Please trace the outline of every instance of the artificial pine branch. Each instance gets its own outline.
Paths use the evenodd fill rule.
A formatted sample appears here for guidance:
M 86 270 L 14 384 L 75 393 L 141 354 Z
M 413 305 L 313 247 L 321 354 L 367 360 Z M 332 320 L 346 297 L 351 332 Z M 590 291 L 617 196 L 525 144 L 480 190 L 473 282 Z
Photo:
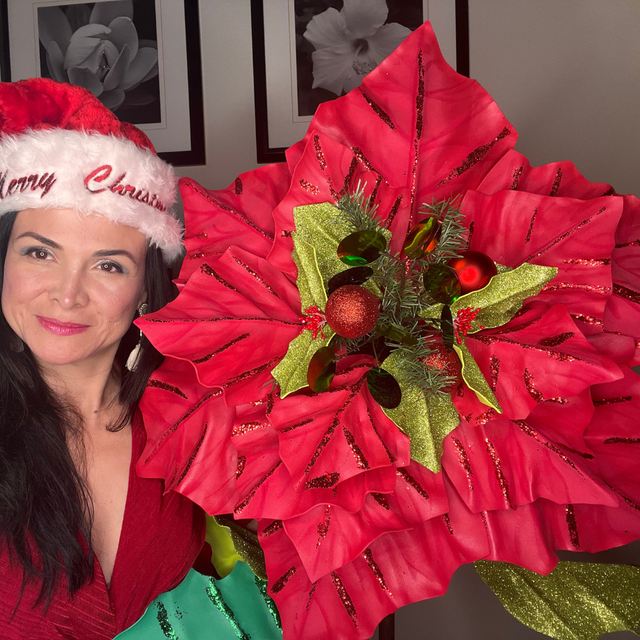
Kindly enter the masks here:
M 349 224 L 351 224 L 356 231 L 376 231 L 381 224 L 381 221 L 377 214 L 378 205 L 372 205 L 370 196 L 365 198 L 364 191 L 364 187 L 359 182 L 354 192 L 346 194 L 338 201 L 337 206 L 344 214 Z

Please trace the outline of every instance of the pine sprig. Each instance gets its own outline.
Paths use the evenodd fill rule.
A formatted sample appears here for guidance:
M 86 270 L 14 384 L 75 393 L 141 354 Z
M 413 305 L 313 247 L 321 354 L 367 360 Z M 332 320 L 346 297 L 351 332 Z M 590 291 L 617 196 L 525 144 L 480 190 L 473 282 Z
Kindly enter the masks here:
M 370 196 L 365 198 L 364 191 L 364 187 L 359 182 L 354 192 L 343 195 L 337 203 L 337 207 L 342 211 L 346 218 L 348 223 L 357 231 L 375 231 L 381 225 L 381 221 L 377 214 L 378 205 L 372 205 Z
M 426 397 L 438 394 L 447 394 L 456 381 L 454 377 L 448 375 L 443 371 L 426 365 L 426 360 L 434 351 L 428 344 L 427 340 L 421 340 L 415 345 L 399 345 L 397 349 L 399 357 L 402 358 L 405 380 L 408 385 L 418 387 Z
M 468 241 L 468 230 L 464 223 L 465 218 L 460 209 L 460 197 L 456 195 L 453 199 L 421 205 L 419 212 L 423 215 L 435 215 L 442 221 L 441 236 L 437 246 L 429 256 L 428 263 L 439 262 L 446 262 L 453 258 L 460 257 L 462 252 L 466 250 Z

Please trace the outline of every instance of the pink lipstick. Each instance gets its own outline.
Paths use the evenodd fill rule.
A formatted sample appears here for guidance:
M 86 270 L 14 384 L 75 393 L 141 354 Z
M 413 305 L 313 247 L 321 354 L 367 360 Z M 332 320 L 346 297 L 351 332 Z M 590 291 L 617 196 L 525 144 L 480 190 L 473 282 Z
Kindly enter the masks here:
M 64 336 L 76 335 L 85 331 L 89 328 L 89 325 L 61 322 L 52 318 L 36 316 L 42 327 L 55 335 Z

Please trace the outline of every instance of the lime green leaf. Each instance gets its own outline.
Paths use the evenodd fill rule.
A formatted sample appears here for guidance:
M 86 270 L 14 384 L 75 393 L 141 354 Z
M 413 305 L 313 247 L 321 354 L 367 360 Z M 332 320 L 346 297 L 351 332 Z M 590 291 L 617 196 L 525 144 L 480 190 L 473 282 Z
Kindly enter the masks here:
M 637 635 L 640 629 L 640 567 L 625 565 L 607 565 L 594 563 L 562 562 L 547 576 L 542 576 L 515 565 L 500 562 L 478 561 L 475 565 L 479 575 L 498 597 L 506 609 L 520 621 L 535 630 L 559 640 L 597 640 L 602 634 L 625 630 L 632 631 Z
M 258 578 L 267 581 L 264 553 L 259 543 L 257 534 L 249 530 L 232 519 L 230 516 L 219 515 L 214 518 L 220 529 L 228 531 L 228 535 L 233 545 L 234 553 L 237 557 L 234 561 L 234 565 L 238 559 L 247 564 Z M 207 534 L 209 530 L 209 517 L 207 517 Z
M 464 343 L 460 345 L 454 344 L 453 347 L 459 357 L 462 367 L 462 376 L 465 383 L 473 390 L 480 401 L 484 404 L 495 409 L 498 413 L 502 413 L 501 407 L 498 401 L 477 364 L 472 355 Z
M 232 540 L 230 528 L 217 523 L 215 518 L 211 516 L 206 516 L 206 533 L 205 540 L 210 546 L 212 550 L 212 563 L 220 577 L 223 578 L 230 574 L 235 566 L 236 562 L 242 559 L 236 550 Z
M 475 323 L 476 329 L 469 332 L 474 333 L 482 326 L 486 329 L 499 327 L 509 322 L 521 308 L 525 299 L 538 294 L 544 286 L 557 275 L 558 268 L 535 265 L 524 263 L 515 269 L 498 274 L 492 278 L 488 285 L 482 289 L 464 295 L 457 299 L 451 306 L 452 315 L 455 317 L 458 310 L 470 307 L 480 310 Z
M 314 341 L 312 331 L 305 330 L 290 343 L 286 355 L 271 372 L 280 386 L 280 393 L 281 399 L 295 391 L 308 386 L 307 375 L 309 364 L 314 354 L 322 347 L 328 346 L 334 333 L 328 325 L 323 328 L 324 338 L 319 335 Z
M 324 310 L 327 299 L 324 282 L 318 266 L 316 250 L 312 245 L 302 240 L 298 240 L 295 245 L 292 255 L 298 271 L 298 275 L 296 284 L 301 296 L 301 310 L 303 311 L 314 305 Z
M 419 387 L 408 384 L 402 356 L 396 350 L 383 363 L 384 370 L 393 375 L 399 384 L 402 392 L 402 399 L 398 407 L 394 409 L 382 408 L 386 415 L 410 438 L 412 458 L 435 473 L 439 471 L 443 448 L 442 443 L 444 439 L 459 423 L 459 416 L 448 394 L 439 394 L 426 397 Z

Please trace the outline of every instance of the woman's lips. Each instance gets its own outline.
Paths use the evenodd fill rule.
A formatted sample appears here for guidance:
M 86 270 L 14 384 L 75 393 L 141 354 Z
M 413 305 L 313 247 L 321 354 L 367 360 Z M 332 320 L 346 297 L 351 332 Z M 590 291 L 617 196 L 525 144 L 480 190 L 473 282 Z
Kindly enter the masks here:
M 74 335 L 86 331 L 89 327 L 89 325 L 74 323 L 67 323 L 46 317 L 36 316 L 41 326 L 53 334 L 63 336 Z

